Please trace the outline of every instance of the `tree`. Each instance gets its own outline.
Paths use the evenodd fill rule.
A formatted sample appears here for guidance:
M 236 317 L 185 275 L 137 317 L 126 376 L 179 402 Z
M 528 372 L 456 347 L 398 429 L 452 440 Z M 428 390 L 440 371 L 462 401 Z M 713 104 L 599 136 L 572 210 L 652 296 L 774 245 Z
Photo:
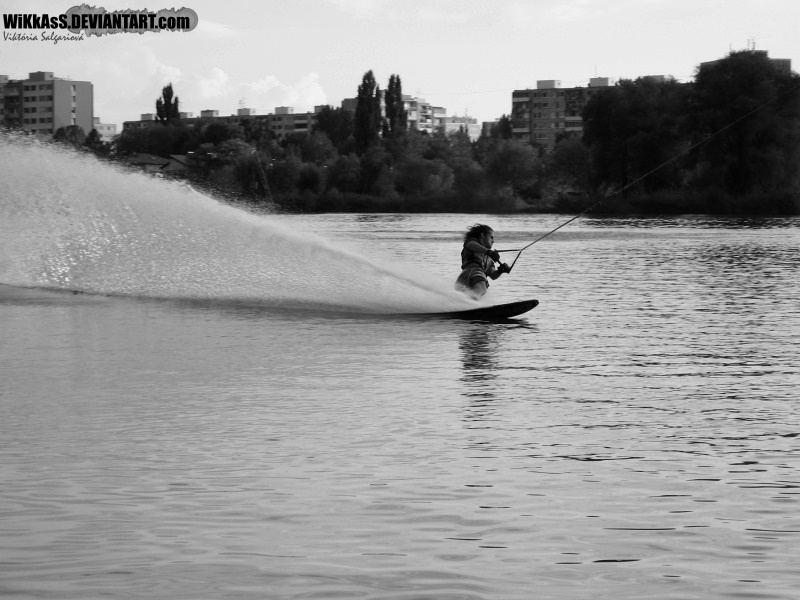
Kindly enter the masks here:
M 683 183 L 683 162 L 674 159 L 682 154 L 689 146 L 685 124 L 690 105 L 691 86 L 677 82 L 674 78 L 667 78 L 663 81 L 650 77 L 636 79 L 633 90 L 632 101 L 635 112 L 634 124 L 636 128 L 629 140 L 631 173 L 634 177 L 643 178 L 640 184 L 645 193 L 650 194 L 659 190 L 678 189 Z
M 490 137 L 498 139 L 510 140 L 513 136 L 513 127 L 511 118 L 507 115 L 502 115 L 493 126 L 492 124 L 490 131 Z
M 554 150 L 547 155 L 545 160 L 548 183 L 557 187 L 565 189 L 575 193 L 588 194 L 592 191 L 589 186 L 588 175 L 589 155 L 588 150 L 581 140 L 576 138 L 564 138 L 555 146 Z
M 484 129 L 476 143 L 472 146 L 475 157 L 481 165 L 485 166 L 501 144 L 501 142 L 512 139 L 513 128 L 511 119 L 506 115 L 502 115 L 488 130 Z
M 356 153 L 361 156 L 372 146 L 379 142 L 381 127 L 381 114 L 380 105 L 381 95 L 380 90 L 376 83 L 373 72 L 370 70 L 363 76 L 361 84 L 358 89 L 354 128 L 355 146 Z
M 392 156 L 379 144 L 373 144 L 360 158 L 361 192 L 378 196 L 386 194 L 393 190 L 393 184 L 390 180 L 392 171 L 391 168 Z
M 725 59 L 699 67 L 695 82 L 695 115 L 690 124 L 696 140 L 705 140 L 693 155 L 697 183 L 702 187 L 717 186 L 732 197 L 743 197 L 754 193 L 797 192 L 800 163 L 800 96 L 798 89 L 800 78 L 797 74 L 779 70 L 764 52 L 748 50 L 730 53 Z
M 86 140 L 86 135 L 81 127 L 77 125 L 71 125 L 66 127 L 61 127 L 54 133 L 53 138 L 54 141 L 78 147 L 83 146 Z
M 266 123 L 249 119 L 241 121 L 241 131 L 246 142 L 253 144 L 260 149 L 268 149 L 273 141 L 277 140 L 277 136 L 275 132 L 270 129 Z
M 454 176 L 453 189 L 458 199 L 458 205 L 456 209 L 468 211 L 478 209 L 481 201 L 485 194 L 486 180 L 484 171 L 475 159 L 460 156 L 456 156 L 447 163 L 452 170 Z
M 198 141 L 200 144 L 207 143 L 218 145 L 225 141 L 232 139 L 244 139 L 244 132 L 240 126 L 234 123 L 223 122 L 215 120 L 200 124 L 200 136 Z
M 451 152 L 454 158 L 472 159 L 474 154 L 473 149 L 473 144 L 465 126 L 461 125 L 458 130 L 447 134 L 447 137 L 451 147 Z
M 335 189 L 340 192 L 349 193 L 355 193 L 359 191 L 361 175 L 361 165 L 359 159 L 353 154 L 348 155 L 342 155 L 335 160 L 328 163 L 327 167 L 328 175 L 327 183 L 329 189 Z
M 627 95 L 622 87 L 616 86 L 600 90 L 593 95 L 585 107 L 583 114 L 584 131 L 582 140 L 590 150 L 590 163 L 592 171 L 592 181 L 595 187 L 624 187 L 628 182 L 629 151 L 626 143 L 629 135 L 628 116 L 631 112 Z
M 441 160 L 428 160 L 420 158 L 410 158 L 398 166 L 398 173 L 396 181 L 396 187 L 399 192 L 411 197 L 418 198 L 440 194 L 450 191 L 453 184 L 453 171 Z
M 185 152 L 192 136 L 192 129 L 184 127 L 153 127 L 144 129 L 134 128 L 124 129 L 120 135 L 116 137 L 112 144 L 116 152 L 122 155 L 140 153 L 147 153 L 165 157 L 171 154 L 179 154 Z
M 300 143 L 301 156 L 304 162 L 310 162 L 321 166 L 337 156 L 337 152 L 333 144 L 325 133 L 314 131 L 309 135 L 305 135 Z
M 103 142 L 99 133 L 96 129 L 93 128 L 85 140 L 84 145 L 87 150 L 99 156 L 107 156 L 110 152 L 110 145 Z
M 324 178 L 324 170 L 314 163 L 304 163 L 300 170 L 297 181 L 297 188 L 299 192 L 305 192 L 312 195 L 318 196 L 324 188 L 325 183 Z
M 275 162 L 268 175 L 269 182 L 273 191 L 284 196 L 288 196 L 296 192 L 298 183 L 303 165 L 301 161 L 293 155 L 288 155 L 285 160 Z
M 179 107 L 179 100 L 177 96 L 173 97 L 173 93 L 172 84 L 170 83 L 162 89 L 162 96 L 156 100 L 156 111 L 157 119 L 165 125 L 180 120 Z
M 486 175 L 490 183 L 499 188 L 509 187 L 515 197 L 532 198 L 541 173 L 541 164 L 533 148 L 528 145 L 508 140 L 501 140 L 494 149 L 485 166 Z
M 396 137 L 404 134 L 407 129 L 407 122 L 408 116 L 404 104 L 402 92 L 402 84 L 399 75 L 390 75 L 390 77 L 385 96 L 385 107 L 386 117 L 384 121 L 384 137 Z
M 621 80 L 617 86 L 604 89 L 594 94 L 584 110 L 584 142 L 589 149 L 593 186 L 624 189 L 640 178 L 639 185 L 644 192 L 651 193 L 657 190 L 675 188 L 681 184 L 681 172 L 679 163 L 670 161 L 688 148 L 684 122 L 688 111 L 691 88 L 671 78 L 664 80 L 644 76 L 635 80 Z
M 352 113 L 341 108 L 336 108 L 326 105 L 317 113 L 313 131 L 326 134 L 340 154 L 347 154 L 351 149 L 347 147 L 352 144 L 352 139 L 354 132 L 354 122 Z
M 253 148 L 241 139 L 231 138 L 220 143 L 216 148 L 216 152 L 222 164 L 232 164 L 243 159 L 249 161 L 253 152 Z

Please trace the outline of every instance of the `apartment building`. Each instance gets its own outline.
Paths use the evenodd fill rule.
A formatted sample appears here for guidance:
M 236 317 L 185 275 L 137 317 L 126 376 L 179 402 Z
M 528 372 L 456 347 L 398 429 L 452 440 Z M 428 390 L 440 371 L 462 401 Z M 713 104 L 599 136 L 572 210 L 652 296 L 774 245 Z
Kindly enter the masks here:
M 409 130 L 416 130 L 430 133 L 446 130 L 447 116 L 446 108 L 434 106 L 424 99 L 405 94 L 401 97 L 407 114 L 407 126 Z M 355 113 L 358 98 L 349 98 L 343 100 L 341 104 L 342 109 Z M 382 116 L 385 116 L 384 90 L 381 90 L 380 104 Z
M 293 107 L 276 107 L 274 114 L 268 116 L 268 128 L 276 134 L 279 140 L 289 135 L 296 134 L 310 134 L 315 120 L 315 113 L 294 113 Z
M 791 59 L 787 59 L 769 58 L 768 51 L 762 50 L 755 50 L 755 48 L 748 48 L 748 50 L 767 59 L 775 66 L 778 71 L 785 73 L 791 73 Z M 715 64 L 724 59 L 718 59 L 718 60 L 702 62 L 700 65 L 701 69 Z
M 294 107 L 275 107 L 274 113 L 263 115 L 256 114 L 256 110 L 249 108 L 239 108 L 236 114 L 221 117 L 218 110 L 202 110 L 199 119 L 213 119 L 242 125 L 247 121 L 264 124 L 281 139 L 293 134 L 302 134 L 311 133 L 316 120 L 316 115 L 324 106 L 315 106 L 313 112 L 294 113 Z M 480 127 L 475 119 L 467 117 L 447 117 L 446 108 L 434 106 L 421 98 L 404 95 L 403 100 L 408 116 L 408 128 L 431 133 L 435 131 L 457 131 L 460 126 L 465 127 L 471 138 L 476 139 L 480 134 Z M 143 113 L 138 121 L 124 121 L 122 130 L 153 127 L 161 124 L 154 113 Z M 341 103 L 341 109 L 355 113 L 357 98 L 346 98 Z M 190 126 L 198 120 L 190 113 L 180 113 L 181 121 Z M 386 111 L 381 97 L 381 110 Z
M 59 128 L 74 125 L 79 125 L 88 136 L 94 126 L 93 103 L 93 84 L 89 82 L 72 80 L 54 77 L 52 72 L 35 72 L 29 74 L 29 78 L 22 80 L 13 80 L 5 75 L 0 75 L 0 97 L 2 104 L 0 111 L 0 120 L 5 126 L 18 127 L 35 133 L 52 135 Z
M 98 116 L 93 118 L 93 127 L 98 133 L 102 142 L 111 142 L 115 138 L 117 133 L 116 128 L 117 128 L 116 124 L 103 124 Z
M 419 98 L 408 95 L 403 95 L 403 99 L 404 107 L 407 113 L 407 121 L 409 129 L 415 129 L 419 131 L 430 133 L 440 130 L 444 130 L 447 115 L 445 108 L 433 106 L 423 98 Z
M 275 112 L 260 116 L 254 108 L 239 108 L 236 114 L 221 117 L 218 110 L 207 109 L 200 112 L 200 120 L 211 119 L 243 126 L 248 121 L 255 124 L 264 124 L 269 130 L 274 132 L 279 140 L 291 135 L 311 133 L 315 119 L 316 114 L 323 107 L 319 106 L 312 112 L 295 113 L 293 107 L 276 107 Z M 123 123 L 123 130 L 127 129 L 148 128 L 162 125 L 153 113 L 141 114 L 140 121 L 127 121 Z M 193 125 L 198 119 L 191 113 L 181 112 L 180 116 L 182 124 Z
M 468 135 L 471 141 L 476 141 L 480 136 L 483 128 L 476 118 L 466 116 L 460 117 L 458 116 L 444 117 L 444 133 L 449 134 L 464 130 Z
M 538 145 L 548 152 L 554 148 L 559 137 L 565 134 L 583 134 L 583 110 L 593 93 L 613 85 L 612 79 L 599 77 L 590 79 L 588 87 L 562 88 L 559 80 L 538 80 L 536 89 L 514 90 L 512 94 L 512 110 L 511 115 L 513 139 L 526 143 Z

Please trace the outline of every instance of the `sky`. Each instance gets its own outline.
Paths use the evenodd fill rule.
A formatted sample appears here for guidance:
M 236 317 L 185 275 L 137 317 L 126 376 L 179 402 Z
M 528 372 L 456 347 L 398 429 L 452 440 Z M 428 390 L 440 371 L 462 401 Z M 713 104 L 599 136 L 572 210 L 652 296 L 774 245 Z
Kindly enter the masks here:
M 269 114 L 278 106 L 292 106 L 296 112 L 310 111 L 317 105 L 340 106 L 342 99 L 355 97 L 364 74 L 371 69 L 380 87 L 385 88 L 391 75 L 400 75 L 404 93 L 422 98 L 454 115 L 491 121 L 511 112 L 511 94 L 514 89 L 535 88 L 538 80 L 559 80 L 562 87 L 586 86 L 592 76 L 631 79 L 646 75 L 664 75 L 691 82 L 700 62 L 722 58 L 732 51 L 754 48 L 768 51 L 771 58 L 791 58 L 793 70 L 800 71 L 799 0 L 262 0 L 258 2 L 206 0 L 185 0 L 185 4 L 143 2 L 136 0 L 99 0 L 94 6 L 108 10 L 192 8 L 200 20 L 194 31 L 130 33 L 86 37 L 79 41 L 13 41 L 4 36 L 0 43 L 0 74 L 23 80 L 33 71 L 49 71 L 58 77 L 94 83 L 94 116 L 121 129 L 123 121 L 138 120 L 142 113 L 153 113 L 163 87 L 171 82 L 183 112 L 218 110 L 220 115 L 235 114 L 239 107 L 255 109 L 256 114 Z M 77 0 L 0 0 L 0 13 L 66 14 Z

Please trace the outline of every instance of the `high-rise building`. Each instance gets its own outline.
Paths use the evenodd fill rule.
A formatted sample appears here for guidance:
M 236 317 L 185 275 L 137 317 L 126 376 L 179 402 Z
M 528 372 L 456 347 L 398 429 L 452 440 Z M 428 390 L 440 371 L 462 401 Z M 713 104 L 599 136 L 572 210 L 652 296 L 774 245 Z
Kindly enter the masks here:
M 513 139 L 523 142 L 538 145 L 546 151 L 552 151 L 561 136 L 568 134 L 583 134 L 583 110 L 592 94 L 600 89 L 614 85 L 610 79 L 597 77 L 590 80 L 588 87 L 562 88 L 559 80 L 538 80 L 536 89 L 514 90 L 512 94 L 512 110 L 511 114 Z
M 94 127 L 93 102 L 93 84 L 89 82 L 72 80 L 54 77 L 52 72 L 30 72 L 28 79 L 12 80 L 4 75 L 0 75 L 0 92 L 2 100 L 2 110 L 0 117 L 6 126 L 18 127 L 35 133 L 52 134 L 62 127 L 77 125 L 88 135 Z

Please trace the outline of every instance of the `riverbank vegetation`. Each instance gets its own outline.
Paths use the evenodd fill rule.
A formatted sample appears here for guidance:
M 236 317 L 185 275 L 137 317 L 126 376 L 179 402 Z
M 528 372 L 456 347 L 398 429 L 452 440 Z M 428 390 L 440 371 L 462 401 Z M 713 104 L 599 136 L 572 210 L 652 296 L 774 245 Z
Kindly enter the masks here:
M 207 118 L 186 126 L 172 114 L 154 128 L 124 130 L 111 147 L 86 139 L 86 147 L 119 161 L 140 153 L 165 157 L 176 155 L 191 157 L 188 168 L 173 175 L 232 200 L 276 205 L 287 210 L 326 212 L 529 212 L 578 211 L 603 198 L 598 211 L 634 213 L 706 213 L 799 214 L 800 205 L 800 75 L 779 69 L 763 52 L 741 51 L 700 67 L 692 84 L 646 77 L 622 82 L 594 94 L 583 112 L 584 128 L 581 136 L 562 135 L 552 152 L 513 140 L 510 117 L 503 116 L 475 142 L 462 130 L 450 133 L 409 130 L 403 105 L 401 77 L 392 74 L 385 92 L 383 114 L 379 102 L 380 88 L 370 70 L 359 85 L 355 112 L 324 106 L 311 133 L 277 138 L 274 133 L 251 119 L 237 124 Z M 173 94 L 169 85 L 161 110 Z M 76 143 L 62 132 L 61 143 Z

